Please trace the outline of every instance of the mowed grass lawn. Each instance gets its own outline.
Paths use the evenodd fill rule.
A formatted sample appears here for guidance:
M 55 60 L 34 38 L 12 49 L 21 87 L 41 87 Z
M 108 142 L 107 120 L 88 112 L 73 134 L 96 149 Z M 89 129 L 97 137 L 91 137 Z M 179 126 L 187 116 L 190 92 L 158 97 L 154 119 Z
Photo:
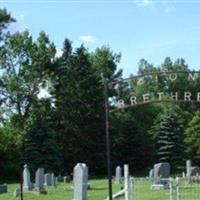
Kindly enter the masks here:
M 73 191 L 71 188 L 72 184 L 59 183 L 59 185 L 55 188 L 47 188 L 48 194 L 46 195 L 40 195 L 35 192 L 31 191 L 24 194 L 24 200 L 73 200 Z M 152 183 L 146 179 L 142 181 L 136 181 L 133 188 L 134 196 L 134 200 L 170 200 L 170 190 L 151 190 L 150 188 Z M 89 181 L 91 188 L 88 192 L 88 200 L 104 200 L 107 196 L 108 191 L 107 188 L 107 180 L 103 179 L 96 180 L 91 180 Z M 180 200 L 200 200 L 200 184 L 184 184 L 180 189 Z M 13 200 L 13 191 L 17 188 L 19 188 L 19 184 L 13 184 L 8 184 L 8 193 L 4 194 L 0 194 L 0 200 Z M 113 191 L 116 192 L 120 190 L 123 185 L 117 185 L 113 183 Z M 176 187 L 174 187 L 173 192 L 173 200 L 176 200 Z M 120 200 L 124 199 L 124 197 L 120 197 L 122 198 L 117 198 Z M 19 199 L 21 198 L 16 198 Z
M 69 183 L 65 184 L 60 182 L 56 188 L 47 188 L 48 195 L 39 195 L 35 192 L 32 191 L 24 193 L 24 200 L 72 200 L 73 198 L 73 190 L 71 189 L 72 183 L 71 184 Z M 91 200 L 104 200 L 107 196 L 108 191 L 107 190 L 107 181 L 104 179 L 101 179 L 97 180 L 91 180 L 89 181 L 91 188 L 92 189 L 88 190 L 88 199 Z M 0 200 L 13 200 L 13 192 L 15 189 L 20 187 L 20 185 L 18 184 L 8 184 L 8 193 L 4 194 L 0 194 Z M 114 192 L 119 191 L 122 185 L 119 185 L 113 184 L 113 188 Z M 17 199 L 21 199 L 19 198 L 14 198 Z

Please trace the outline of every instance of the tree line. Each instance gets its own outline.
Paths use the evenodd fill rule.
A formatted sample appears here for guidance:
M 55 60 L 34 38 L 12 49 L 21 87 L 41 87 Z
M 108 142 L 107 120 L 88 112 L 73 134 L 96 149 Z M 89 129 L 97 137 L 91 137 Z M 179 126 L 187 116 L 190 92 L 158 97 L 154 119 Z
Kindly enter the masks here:
M 32 172 L 39 167 L 43 167 L 50 172 L 65 174 L 71 173 L 73 166 L 78 162 L 85 162 L 90 168 L 91 173 L 95 175 L 106 175 L 105 130 L 103 84 L 102 76 L 109 80 L 119 80 L 123 74 L 122 70 L 116 70 L 122 54 L 113 52 L 109 47 L 103 46 L 91 52 L 82 45 L 77 48 L 73 48 L 72 43 L 69 39 L 64 39 L 61 57 L 57 55 L 56 45 L 51 41 L 46 33 L 42 31 L 34 41 L 29 31 L 9 33 L 8 25 L 16 22 L 5 9 L 0 9 L 0 102 L 1 106 L 0 125 L 0 166 L 2 178 L 17 177 L 22 164 L 28 164 Z M 116 165 L 129 163 L 133 172 L 143 172 L 148 169 L 156 162 L 165 161 L 170 162 L 174 171 L 182 169 L 185 159 L 192 158 L 195 164 L 200 164 L 200 139 L 199 131 L 200 113 L 198 104 L 163 104 L 159 103 L 140 106 L 114 113 L 110 115 L 112 142 L 112 160 L 113 170 Z M 186 75 L 182 74 L 177 80 L 172 83 L 168 79 L 144 84 L 131 88 L 131 92 L 142 95 L 145 91 L 158 92 L 165 87 L 165 92 L 174 91 L 183 91 L 199 92 L 200 77 L 188 83 Z M 138 74 L 157 72 L 164 70 L 175 71 L 181 70 L 186 71 L 191 71 L 183 58 L 173 62 L 168 56 L 158 68 L 142 58 L 138 65 Z M 120 89 L 113 88 L 109 91 L 110 96 L 117 96 L 120 90 L 120 94 L 124 99 L 128 98 L 129 87 L 125 83 Z

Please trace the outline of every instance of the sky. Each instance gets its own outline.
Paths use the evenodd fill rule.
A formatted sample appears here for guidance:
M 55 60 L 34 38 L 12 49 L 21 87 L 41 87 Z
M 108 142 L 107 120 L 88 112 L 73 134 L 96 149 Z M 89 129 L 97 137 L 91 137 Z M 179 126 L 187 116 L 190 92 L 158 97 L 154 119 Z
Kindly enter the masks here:
M 164 61 L 165 57 L 169 56 L 174 60 L 181 57 L 185 59 L 191 69 L 200 69 L 200 0 L 0 0 L 0 7 L 8 10 L 17 21 L 9 28 L 13 32 L 28 29 L 35 39 L 36 39 L 40 31 L 44 30 L 49 36 L 50 40 L 54 42 L 59 52 L 61 51 L 64 38 L 70 39 L 73 43 L 73 47 L 78 47 L 83 43 L 90 51 L 94 51 L 98 47 L 105 45 L 110 47 L 113 51 L 117 53 L 121 52 L 122 56 L 121 61 L 118 67 L 123 70 L 125 78 L 130 74 L 136 74 L 139 60 L 143 58 L 158 67 Z

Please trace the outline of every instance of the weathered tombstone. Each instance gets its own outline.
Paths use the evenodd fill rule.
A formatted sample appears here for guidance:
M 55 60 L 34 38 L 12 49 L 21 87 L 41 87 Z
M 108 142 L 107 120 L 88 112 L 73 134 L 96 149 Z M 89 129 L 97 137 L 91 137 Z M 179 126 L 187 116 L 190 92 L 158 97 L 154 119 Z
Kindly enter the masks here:
M 190 167 L 189 174 L 188 173 L 189 176 L 187 177 L 191 177 L 198 176 L 199 168 L 197 167 Z
M 36 175 L 35 180 L 35 187 L 36 191 L 40 192 L 44 190 L 44 168 L 38 168 L 35 175 Z
M 69 176 L 64 176 L 63 181 L 64 179 L 64 183 L 70 183 L 71 179 L 71 177 Z
M 0 193 L 7 193 L 7 184 L 0 184 Z
M 122 181 L 122 170 L 120 166 L 118 166 L 116 167 L 115 176 L 115 183 L 120 184 Z
M 51 186 L 55 187 L 56 186 L 55 181 L 55 177 L 54 173 L 52 173 L 50 174 L 51 178 Z
M 22 191 L 18 188 L 14 190 L 13 195 L 14 198 L 20 197 L 21 192 Z
M 168 187 L 167 184 L 168 186 L 169 181 L 165 180 L 161 180 L 164 179 L 168 179 L 170 175 L 170 164 L 166 162 L 162 162 L 164 163 L 158 163 L 154 165 L 154 184 L 161 184 L 166 185 L 166 187 Z
M 50 173 L 46 173 L 44 176 L 45 181 L 44 185 L 47 186 L 52 186 L 51 175 Z
M 73 176 L 74 184 L 74 196 L 73 200 L 87 200 L 87 195 L 88 179 L 88 166 L 87 168 L 86 164 L 82 163 L 78 163 L 74 168 L 74 178 Z
M 32 189 L 32 185 L 31 180 L 30 173 L 27 165 L 24 165 L 23 176 L 23 189 L 24 191 L 28 191 Z
M 185 172 L 182 172 L 182 178 L 185 178 L 186 177 Z
M 149 172 L 149 178 L 152 182 L 154 179 L 154 169 L 151 169 Z
M 186 176 L 189 177 L 190 177 L 190 168 L 192 167 L 192 163 L 191 160 L 187 160 L 186 163 Z
M 58 185 L 58 177 L 55 177 L 55 185 Z

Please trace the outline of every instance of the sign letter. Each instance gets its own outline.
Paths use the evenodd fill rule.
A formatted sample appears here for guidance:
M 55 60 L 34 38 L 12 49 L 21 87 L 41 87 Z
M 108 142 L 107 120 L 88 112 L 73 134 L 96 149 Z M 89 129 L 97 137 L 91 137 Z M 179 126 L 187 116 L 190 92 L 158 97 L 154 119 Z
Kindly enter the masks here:
M 150 95 L 148 92 L 147 94 L 143 94 L 143 101 L 144 103 L 149 101 Z
M 191 92 L 184 92 L 184 101 L 191 101 Z
M 175 95 L 172 91 L 171 93 L 171 98 L 172 102 L 173 100 L 177 101 L 178 99 L 178 92 L 175 92 Z
M 135 96 L 131 96 L 130 99 L 131 105 L 136 105 L 137 103 L 137 97 Z

